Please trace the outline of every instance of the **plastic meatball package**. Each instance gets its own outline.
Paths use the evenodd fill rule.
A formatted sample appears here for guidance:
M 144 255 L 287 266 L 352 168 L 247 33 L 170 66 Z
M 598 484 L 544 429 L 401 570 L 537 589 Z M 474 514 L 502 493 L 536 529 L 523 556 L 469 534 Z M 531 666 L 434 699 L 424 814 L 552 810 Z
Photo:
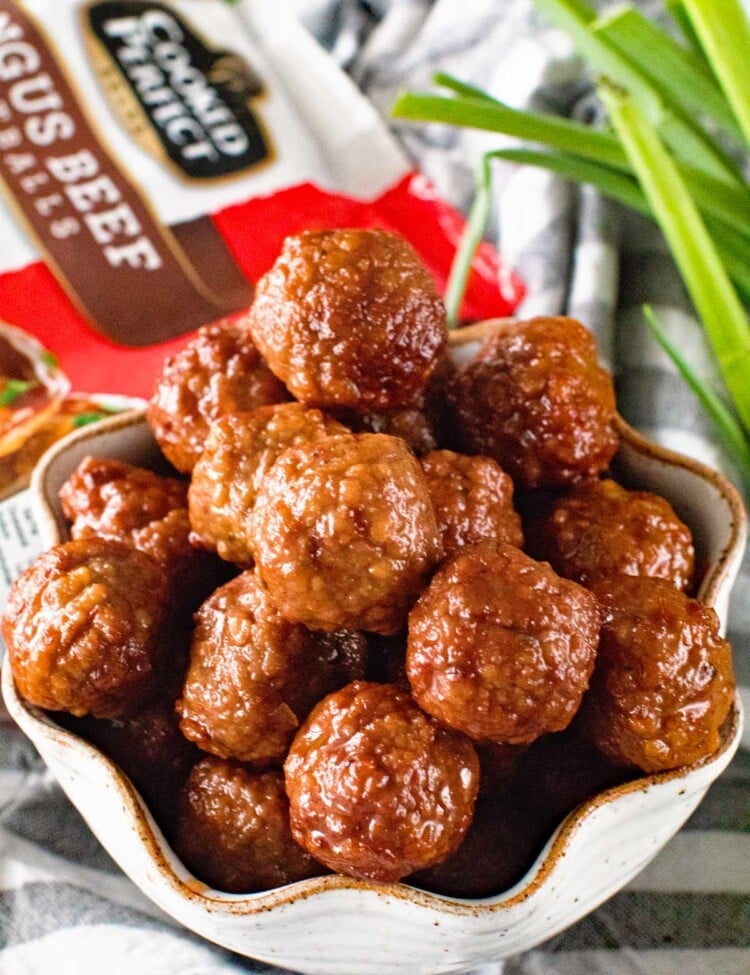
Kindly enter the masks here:
M 382 227 L 411 241 L 442 291 L 463 221 L 414 170 L 376 111 L 290 13 L 271 0 L 230 5 L 222 0 L 93 0 L 9 0 L 0 4 L 0 544 L 0 597 L 40 548 L 35 517 L 23 489 L 40 454 L 63 435 L 106 414 L 140 404 L 149 395 L 164 358 L 178 352 L 197 329 L 246 309 L 258 279 L 270 268 L 286 236 L 311 228 Z M 498 255 L 488 244 L 478 254 L 464 308 L 475 318 L 509 314 L 522 294 L 522 283 L 500 267 Z

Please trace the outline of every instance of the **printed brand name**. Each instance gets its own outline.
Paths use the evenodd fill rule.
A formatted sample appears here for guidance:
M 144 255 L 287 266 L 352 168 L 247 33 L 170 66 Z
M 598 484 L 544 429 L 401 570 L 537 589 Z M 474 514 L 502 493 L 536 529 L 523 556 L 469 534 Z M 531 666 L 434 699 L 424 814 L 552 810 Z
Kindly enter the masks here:
M 120 2 L 108 0 L 90 5 L 86 15 L 91 32 L 100 49 L 88 41 L 93 63 L 115 110 L 132 134 L 149 150 L 168 159 L 190 178 L 205 180 L 240 173 L 269 159 L 269 144 L 249 104 L 263 93 L 263 85 L 243 58 L 226 51 L 212 51 L 174 11 L 156 2 Z

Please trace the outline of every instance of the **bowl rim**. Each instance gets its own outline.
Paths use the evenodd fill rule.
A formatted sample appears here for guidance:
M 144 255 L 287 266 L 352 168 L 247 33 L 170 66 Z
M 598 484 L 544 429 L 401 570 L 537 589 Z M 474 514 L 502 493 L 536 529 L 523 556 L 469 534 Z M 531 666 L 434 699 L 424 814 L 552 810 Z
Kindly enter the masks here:
M 572 836 L 596 810 L 623 797 L 668 782 L 683 779 L 722 760 L 728 750 L 738 747 L 742 724 L 742 708 L 738 693 L 725 726 L 720 749 L 696 763 L 664 772 L 645 775 L 597 793 L 570 812 L 553 833 L 523 877 L 510 889 L 490 897 L 471 899 L 441 895 L 400 883 L 379 883 L 331 873 L 274 889 L 250 894 L 231 894 L 215 890 L 192 877 L 168 844 L 130 780 L 111 759 L 84 739 L 56 724 L 50 716 L 26 702 L 17 694 L 6 654 L 2 676 L 2 687 L 9 713 L 25 732 L 31 726 L 39 736 L 80 752 L 103 767 L 117 789 L 161 882 L 184 898 L 210 910 L 212 914 L 253 916 L 328 892 L 345 890 L 372 893 L 452 916 L 500 915 L 530 898 L 545 884 L 566 852 Z M 647 440 L 617 415 L 615 425 L 620 439 L 638 453 L 667 466 L 676 466 L 709 483 L 721 495 L 731 515 L 730 537 L 722 553 L 706 574 L 701 587 L 701 601 L 713 606 L 726 586 L 731 587 L 739 565 L 747 533 L 747 515 L 739 493 L 722 474 L 702 463 Z M 145 407 L 117 414 L 80 429 L 53 445 L 42 457 L 33 474 L 30 489 L 38 516 L 46 525 L 46 537 L 62 540 L 60 525 L 47 500 L 45 488 L 48 471 L 60 455 L 81 442 L 100 435 L 146 424 Z M 491 319 L 450 334 L 452 346 L 483 340 L 490 331 L 514 319 Z M 180 876 L 170 861 L 170 856 L 185 874 Z

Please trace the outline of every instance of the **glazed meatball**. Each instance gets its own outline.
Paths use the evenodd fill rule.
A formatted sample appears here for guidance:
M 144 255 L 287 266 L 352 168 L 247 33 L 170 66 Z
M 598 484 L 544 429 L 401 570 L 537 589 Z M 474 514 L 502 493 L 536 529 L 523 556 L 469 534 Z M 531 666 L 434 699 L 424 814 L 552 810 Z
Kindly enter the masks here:
M 198 749 L 180 733 L 173 697 L 164 697 L 125 721 L 109 721 L 84 718 L 65 725 L 95 745 L 120 766 L 139 791 L 163 831 L 172 836 L 174 827 L 178 794 L 190 770 L 201 755 Z
M 289 809 L 281 771 L 252 771 L 237 763 L 206 757 L 194 767 L 182 791 L 175 847 L 178 854 L 189 869 L 210 886 L 227 892 L 247 893 L 275 888 L 324 873 L 325 869 L 294 841 L 289 826 Z
M 593 668 L 600 622 L 596 598 L 577 584 L 558 577 L 547 564 L 537 563 L 515 547 L 491 541 L 463 549 L 436 574 L 410 614 L 406 666 L 413 695 L 421 707 L 442 723 L 481 741 L 520 744 L 568 726 L 579 706 Z
M 311 231 L 285 239 L 281 255 L 268 273 L 259 281 L 248 321 L 254 340 L 273 370 L 298 400 L 314 406 L 358 409 L 363 412 L 409 406 L 418 401 L 448 339 L 444 307 L 431 278 L 412 247 L 402 238 L 379 230 L 353 229 Z
M 173 510 L 187 507 L 187 484 L 180 479 L 160 476 L 151 471 L 116 459 L 89 457 L 83 460 L 60 489 L 60 498 L 64 514 L 72 524 L 73 537 L 105 536 L 123 539 L 143 528 L 166 517 Z
M 178 604 L 186 606 L 192 611 L 218 583 L 215 561 L 189 544 L 190 526 L 187 507 L 187 484 L 177 479 L 159 476 L 151 471 L 117 460 L 88 458 L 84 459 L 61 488 L 60 498 L 64 513 L 71 522 L 72 538 L 107 537 L 128 543 L 150 556 L 164 569 Z
M 315 409 L 308 409 L 296 402 L 262 407 L 251 412 L 226 415 L 212 425 L 204 451 L 194 469 L 189 492 L 189 508 L 193 542 L 216 552 L 224 559 L 241 566 L 249 565 L 253 562 L 249 544 L 247 520 L 259 488 L 278 457 L 288 447 L 317 441 L 329 435 L 349 432 L 344 426 Z
M 519 790 L 530 798 L 528 814 L 533 818 L 546 839 L 568 814 L 585 801 L 609 788 L 635 777 L 637 773 L 633 768 L 611 763 L 582 732 L 581 711 L 564 732 L 542 736 L 525 750 L 518 758 L 516 776 Z
M 422 458 L 421 463 L 426 477 L 440 532 L 445 556 L 452 555 L 464 546 L 487 539 L 493 539 L 519 547 L 524 545 L 520 519 L 513 507 L 513 482 L 492 459 L 484 457 L 471 457 L 444 450 L 433 452 Z
M 593 589 L 605 612 L 597 664 L 582 715 L 593 741 L 612 762 L 634 765 L 650 773 L 690 764 L 714 752 L 720 745 L 719 729 L 728 714 L 735 694 L 730 645 L 719 635 L 719 622 L 714 610 L 689 597 L 660 579 L 622 575 L 598 582 Z
M 313 628 L 327 630 L 348 627 L 389 635 L 402 629 L 409 609 L 440 555 L 439 535 L 425 479 L 419 464 L 402 440 L 378 433 L 331 437 L 316 443 L 288 449 L 276 462 L 258 494 L 251 518 L 253 548 L 259 573 L 284 616 Z
M 522 878 L 564 817 L 586 799 L 633 776 L 632 771 L 611 764 L 588 742 L 582 739 L 574 721 L 564 732 L 542 736 L 529 746 L 479 746 L 481 781 L 473 822 L 466 837 L 454 854 L 437 866 L 408 877 L 408 883 L 443 895 L 472 898 L 492 896 L 508 889 Z
M 592 336 L 578 321 L 560 316 L 505 324 L 485 340 L 476 359 L 460 367 L 446 388 L 461 445 L 466 451 L 493 457 L 519 486 L 530 488 L 541 486 L 562 486 L 596 475 L 606 469 L 616 450 L 618 441 L 613 425 L 615 414 L 615 395 L 610 375 L 597 365 L 596 350 Z
M 161 633 L 169 590 L 163 571 L 146 555 L 122 543 L 110 539 L 90 538 L 66 542 L 44 552 L 12 585 L 3 619 L 3 632 L 17 689 L 30 703 L 43 708 L 105 718 L 126 718 L 148 703 L 154 694 L 164 669 L 165 642 Z
M 404 408 L 384 412 L 358 413 L 354 411 L 347 411 L 340 414 L 339 419 L 350 429 L 355 432 L 364 432 L 383 433 L 398 437 L 405 441 L 416 456 L 420 457 L 438 448 L 436 422 L 424 408 Z
M 331 868 L 353 876 L 381 881 L 395 881 L 410 873 L 441 861 L 457 847 L 470 825 L 478 787 L 479 767 L 475 750 L 468 739 L 440 727 L 422 712 L 406 692 L 392 685 L 356 682 L 320 701 L 296 736 L 284 766 L 293 835 L 312 855 Z
M 472 823 L 466 836 L 456 851 L 441 863 L 406 878 L 406 882 L 413 886 L 447 896 L 466 898 L 480 898 L 499 894 L 517 883 L 530 867 L 548 837 L 529 813 L 527 798 L 516 792 L 497 794 L 486 792 L 483 787 L 477 799 Z
M 189 473 L 202 453 L 211 422 L 228 413 L 252 410 L 256 407 L 285 400 L 288 395 L 283 385 L 268 368 L 246 329 L 226 320 L 202 327 L 180 352 L 166 360 L 148 407 L 148 421 L 166 457 L 180 472 Z
M 165 518 L 132 533 L 132 545 L 149 555 L 163 567 L 170 583 L 177 609 L 189 617 L 207 596 L 230 577 L 229 567 L 214 555 L 196 548 L 191 542 L 191 529 L 187 507 L 172 510 Z
M 280 764 L 302 719 L 322 696 L 366 673 L 366 638 L 357 632 L 314 633 L 299 624 L 290 623 L 277 612 L 252 570 L 248 570 L 220 589 L 197 612 L 189 665 L 181 698 L 177 703 L 183 733 L 201 748 L 224 758 L 233 758 L 260 765 Z
M 582 484 L 555 503 L 542 529 L 541 554 L 562 575 L 587 585 L 606 577 L 619 574 L 642 575 L 663 578 L 684 591 L 691 585 L 694 566 L 694 553 L 691 532 L 679 519 L 666 499 L 645 491 L 628 491 L 610 479 Z

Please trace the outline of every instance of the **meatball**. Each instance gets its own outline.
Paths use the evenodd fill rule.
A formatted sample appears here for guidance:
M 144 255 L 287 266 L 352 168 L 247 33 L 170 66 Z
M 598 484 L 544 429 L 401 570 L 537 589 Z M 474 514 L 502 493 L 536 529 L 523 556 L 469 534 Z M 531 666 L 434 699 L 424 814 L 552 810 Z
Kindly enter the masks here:
M 191 542 L 191 529 L 187 507 L 175 509 L 162 519 L 132 533 L 132 545 L 149 555 L 164 568 L 171 586 L 177 608 L 189 616 L 215 588 L 229 578 L 228 567 L 215 556 L 196 548 Z
M 691 532 L 679 519 L 668 502 L 663 498 L 646 491 L 628 491 L 610 479 L 582 484 L 555 503 L 542 528 L 541 553 L 560 574 L 586 585 L 611 575 L 623 574 L 659 577 L 684 590 L 691 585 L 694 567 L 694 553 Z
M 605 790 L 635 777 L 635 769 L 611 763 L 583 734 L 579 713 L 567 729 L 560 733 L 542 736 L 519 756 L 516 770 L 519 790 L 531 798 L 529 813 L 547 838 L 566 816 L 582 803 Z
M 17 689 L 30 703 L 43 708 L 105 718 L 126 718 L 152 700 L 164 669 L 166 646 L 161 633 L 169 589 L 163 572 L 149 556 L 111 539 L 88 538 L 57 545 L 42 554 L 12 585 L 1 625 Z
M 508 889 L 522 878 L 564 817 L 586 799 L 633 776 L 632 771 L 610 765 L 591 743 L 582 739 L 574 721 L 566 731 L 541 737 L 527 747 L 488 745 L 478 747 L 481 765 L 481 782 L 473 821 L 467 836 L 454 854 L 437 866 L 408 877 L 408 883 L 444 895 L 473 898 L 490 896 Z
M 484 457 L 471 457 L 444 450 L 433 452 L 422 458 L 421 463 L 426 477 L 440 532 L 445 555 L 451 555 L 464 546 L 486 539 L 493 539 L 519 547 L 524 545 L 520 519 L 513 507 L 513 482 L 492 459 Z
M 166 517 L 173 510 L 187 507 L 187 483 L 176 478 L 159 476 L 151 471 L 116 459 L 89 457 L 84 459 L 60 489 L 60 499 L 65 516 L 71 521 L 74 537 L 88 537 L 98 535 L 123 539 L 143 528 Z
M 271 269 L 258 283 L 248 322 L 254 339 L 275 374 L 283 380 L 296 399 L 311 405 L 335 408 L 354 408 L 363 412 L 409 406 L 418 401 L 448 339 L 444 307 L 431 278 L 412 247 L 402 238 L 376 229 L 312 230 L 286 239 L 281 254 Z
M 418 458 L 437 448 L 436 421 L 422 408 L 402 408 L 385 412 L 358 413 L 353 411 L 347 411 L 339 415 L 339 419 L 354 432 L 368 432 L 389 434 L 403 439 Z
M 139 791 L 161 828 L 169 835 L 173 834 L 178 794 L 190 770 L 202 753 L 180 733 L 173 697 L 164 697 L 132 717 L 124 721 L 112 721 L 98 720 L 87 717 L 65 725 L 95 745 L 120 766 Z
M 413 695 L 422 708 L 442 723 L 481 741 L 519 744 L 532 741 L 545 732 L 563 730 L 578 709 L 593 668 L 600 623 L 599 611 L 595 598 L 576 583 L 559 578 L 546 563 L 537 563 L 515 547 L 492 541 L 463 549 L 436 574 L 410 614 L 406 667 Z
M 479 760 L 468 739 L 440 727 L 421 711 L 406 692 L 394 686 L 357 681 L 320 701 L 296 736 L 284 766 L 293 836 L 314 856 L 329 867 L 349 875 L 381 881 L 395 881 L 408 874 L 441 861 L 457 847 L 470 825 L 479 781 Z
M 187 867 L 202 880 L 217 889 L 235 893 L 247 893 L 275 888 L 324 873 L 325 869 L 294 841 L 289 826 L 289 809 L 281 771 L 251 771 L 237 763 L 206 757 L 195 765 L 181 793 L 175 849 Z
M 615 414 L 615 395 L 610 375 L 597 365 L 595 342 L 589 332 L 573 318 L 541 318 L 505 324 L 485 340 L 476 359 L 459 368 L 446 389 L 463 449 L 495 458 L 521 487 L 561 486 L 594 476 L 606 469 L 619 444 L 613 425 Z
M 714 752 L 720 745 L 719 729 L 729 712 L 734 696 L 731 649 L 727 641 L 721 637 L 716 613 L 660 579 L 622 575 L 598 582 L 592 589 L 605 609 L 598 660 L 582 715 L 593 741 L 610 760 L 616 763 L 635 765 L 649 773 L 690 764 Z
M 187 483 L 177 479 L 159 476 L 151 471 L 117 460 L 86 457 L 61 488 L 60 499 L 64 513 L 71 522 L 72 538 L 107 537 L 128 543 L 152 557 L 164 570 L 171 585 L 177 604 L 195 608 L 216 584 L 216 566 L 212 564 L 213 560 L 190 544 L 190 526 L 187 507 Z
M 248 570 L 214 593 L 197 612 L 189 665 L 181 698 L 177 703 L 183 734 L 203 749 L 224 758 L 233 758 L 260 765 L 280 764 L 302 719 L 322 696 L 365 674 L 367 645 L 364 636 L 356 632 L 314 633 L 301 625 L 286 621 L 274 607 L 252 570 Z
M 382 434 L 341 435 L 287 450 L 277 461 L 258 494 L 251 518 L 253 550 L 261 577 L 284 616 L 315 629 L 329 630 L 348 627 L 389 635 L 402 629 L 409 609 L 440 555 L 439 535 L 425 479 L 419 464 L 402 440 Z
M 407 884 L 443 895 L 465 898 L 480 898 L 498 894 L 508 889 L 520 880 L 530 867 L 548 837 L 540 828 L 534 817 L 529 812 L 527 797 L 516 792 L 497 794 L 486 792 L 483 787 L 477 799 L 473 820 L 466 837 L 454 853 L 437 865 L 416 873 L 406 879 Z
M 288 447 L 317 441 L 326 436 L 348 432 L 344 426 L 315 409 L 308 409 L 297 403 L 286 403 L 280 405 L 261 407 L 251 412 L 226 415 L 212 425 L 204 451 L 194 469 L 189 494 L 189 507 L 194 543 L 215 551 L 224 559 L 242 566 L 250 565 L 252 561 L 247 530 L 247 518 L 254 504 L 257 491 L 280 454 Z
M 189 474 L 202 452 L 211 422 L 227 413 L 251 410 L 259 406 L 284 401 L 288 395 L 283 385 L 268 368 L 246 329 L 229 321 L 223 321 L 202 327 L 181 351 L 166 360 L 148 407 L 148 419 L 157 440 L 167 458 L 180 471 Z

